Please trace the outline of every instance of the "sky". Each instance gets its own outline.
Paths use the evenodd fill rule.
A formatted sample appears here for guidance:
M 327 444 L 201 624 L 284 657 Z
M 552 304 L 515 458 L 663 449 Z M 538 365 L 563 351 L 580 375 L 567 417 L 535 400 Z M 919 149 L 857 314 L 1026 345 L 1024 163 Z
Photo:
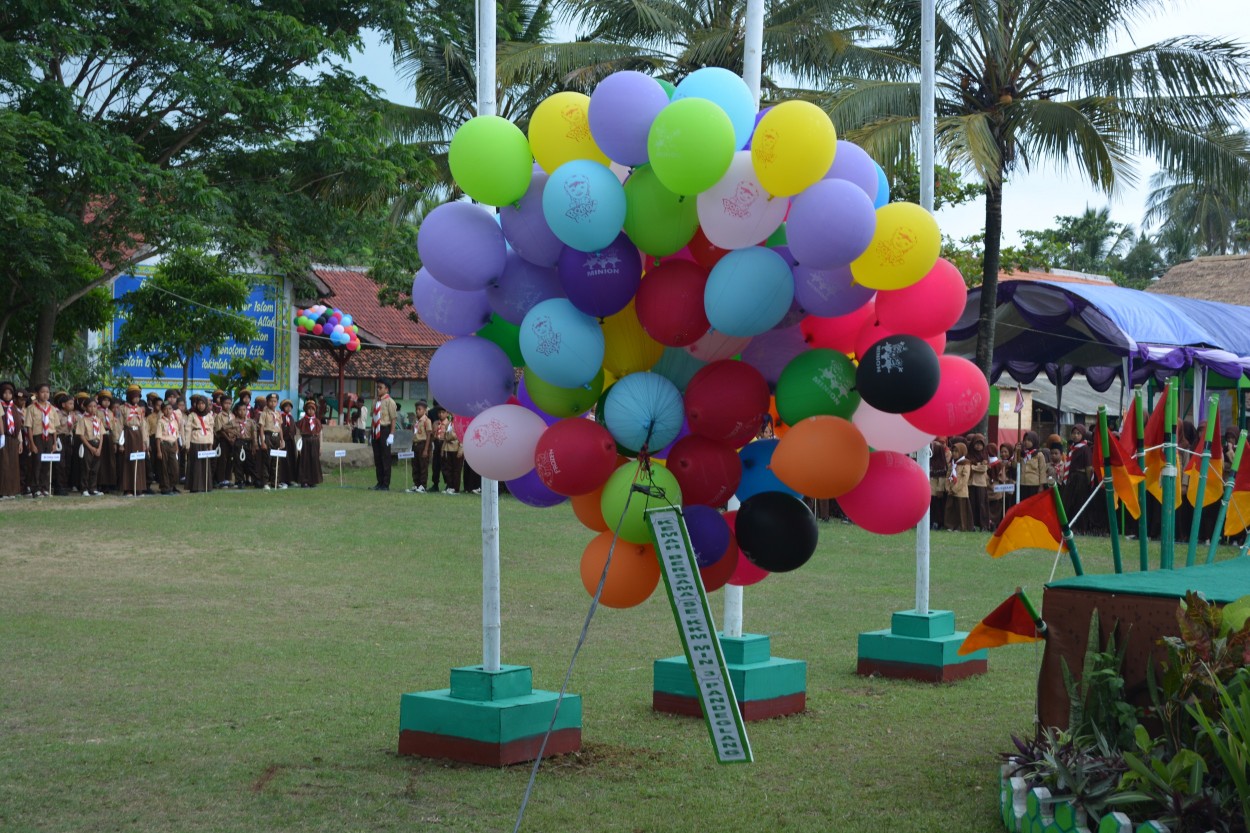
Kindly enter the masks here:
M 1146 158 L 1137 163 L 1137 183 L 1124 185 L 1116 194 L 1109 196 L 1094 189 L 1071 171 L 1048 165 L 1028 173 L 1018 173 L 1011 178 L 1004 191 L 1004 244 L 1018 244 L 1020 230 L 1049 228 L 1056 216 L 1081 214 L 1087 207 L 1099 208 L 1109 205 L 1113 220 L 1139 228 L 1147 196 L 1149 179 L 1157 168 Z M 1181 34 L 1237 39 L 1250 44 L 1250 0 L 1165 0 L 1163 10 L 1135 26 L 1131 36 L 1123 39 L 1119 46 L 1121 50 Z M 351 68 L 381 88 L 391 100 L 408 103 L 412 100 L 411 86 L 397 77 L 393 69 L 390 48 L 373 37 L 351 63 Z M 964 205 L 940 210 L 937 215 L 943 233 L 956 239 L 981 232 L 984 223 L 983 204 L 977 200 Z

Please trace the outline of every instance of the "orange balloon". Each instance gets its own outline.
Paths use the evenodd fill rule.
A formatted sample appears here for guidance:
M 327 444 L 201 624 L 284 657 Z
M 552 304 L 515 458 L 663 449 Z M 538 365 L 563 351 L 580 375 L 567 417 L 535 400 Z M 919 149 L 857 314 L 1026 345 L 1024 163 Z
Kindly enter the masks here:
M 601 605 L 613 608 L 629 608 L 641 604 L 655 591 L 660 579 L 660 568 L 653 545 L 636 544 L 617 540 L 600 600 Z M 580 569 L 583 585 L 592 598 L 596 591 L 611 547 L 613 536 L 611 532 L 602 532 L 587 545 L 581 561 Z
M 773 434 L 775 438 L 779 439 L 785 435 L 789 430 L 790 426 L 782 421 L 777 408 L 775 396 L 770 396 L 769 410 L 768 412 L 771 418 L 773 429 Z
M 770 468 L 784 484 L 806 496 L 816 498 L 836 498 L 854 489 L 867 473 L 869 459 L 869 447 L 858 429 L 849 421 L 835 416 L 817 415 L 802 420 L 793 426 L 779 442 L 772 456 Z
M 570 498 L 570 502 L 577 518 L 583 525 L 592 531 L 599 532 L 606 532 L 608 527 L 601 510 L 602 487 L 592 492 Z

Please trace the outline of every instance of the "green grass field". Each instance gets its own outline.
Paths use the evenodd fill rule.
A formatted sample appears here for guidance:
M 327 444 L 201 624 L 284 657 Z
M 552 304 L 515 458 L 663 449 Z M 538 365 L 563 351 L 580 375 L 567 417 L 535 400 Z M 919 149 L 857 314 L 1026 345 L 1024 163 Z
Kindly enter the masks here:
M 449 668 L 481 660 L 479 503 L 474 497 L 366 492 L 370 474 L 355 471 L 346 490 L 330 483 L 313 491 L 221 493 L 130 501 L 78 498 L 0 503 L 0 831 L 511 831 L 529 767 L 492 770 L 396 756 L 400 693 L 446 686 Z M 993 653 L 986 676 L 942 687 L 855 676 L 856 633 L 888 626 L 891 612 L 914 604 L 914 535 L 879 538 L 838 522 L 822 525 L 819 552 L 800 572 L 772 577 L 745 592 L 746 630 L 772 634 L 774 654 L 809 662 L 807 714 L 749 725 L 756 764 L 718 767 L 701 721 L 651 712 L 651 661 L 681 652 L 663 591 L 632 611 L 599 610 L 570 688 L 584 697 L 583 752 L 544 764 L 524 824 L 528 831 L 967 831 L 999 830 L 994 788 L 998 758 L 1011 733 L 1031 730 L 1039 649 L 1022 645 Z M 536 688 L 558 688 L 590 600 L 577 577 L 580 552 L 591 537 L 566 506 L 540 511 L 501 500 L 504 662 L 533 665 Z M 984 535 L 933 533 L 932 606 L 953 609 L 966 630 L 1021 584 L 1039 601 L 1052 556 L 1035 551 L 992 562 L 983 552 Z M 1109 570 L 1106 541 L 1084 542 L 1089 572 Z

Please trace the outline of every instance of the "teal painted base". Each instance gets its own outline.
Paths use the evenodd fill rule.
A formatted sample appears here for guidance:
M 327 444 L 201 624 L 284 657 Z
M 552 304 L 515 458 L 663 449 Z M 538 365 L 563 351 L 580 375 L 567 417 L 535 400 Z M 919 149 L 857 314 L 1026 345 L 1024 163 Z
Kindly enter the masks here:
M 931 682 L 948 682 L 987 672 L 987 651 L 982 650 L 963 656 L 958 656 L 958 650 L 968 633 L 956 631 L 954 615 L 952 611 L 933 611 L 923 614 L 909 610 L 893 613 L 891 628 L 859 634 L 857 672 L 862 675 L 874 675 Z
M 804 661 L 771 657 L 770 637 L 758 634 L 745 634 L 741 637 L 730 637 L 720 634 L 721 644 L 730 678 L 744 719 L 750 721 L 798 713 L 805 710 L 807 665 Z M 700 700 L 685 655 L 655 660 L 653 671 L 653 710 L 695 716 L 702 716 Z
M 451 669 L 449 688 L 401 695 L 399 754 L 444 758 L 491 766 L 501 766 L 533 760 L 549 727 L 558 697 L 556 692 L 532 690 L 532 670 L 526 666 L 502 666 L 498 672 L 487 672 L 479 666 Z M 579 751 L 583 704 L 579 695 L 566 694 L 560 706 L 552 735 L 548 740 L 545 756 Z

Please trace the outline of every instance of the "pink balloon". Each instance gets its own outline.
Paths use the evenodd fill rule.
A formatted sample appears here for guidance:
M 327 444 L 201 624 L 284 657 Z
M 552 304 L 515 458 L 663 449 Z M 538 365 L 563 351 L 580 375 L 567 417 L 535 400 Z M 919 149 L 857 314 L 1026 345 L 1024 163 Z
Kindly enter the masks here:
M 965 309 L 968 289 L 960 272 L 947 260 L 939 258 L 932 270 L 918 282 L 902 289 L 878 292 L 876 305 L 878 316 L 882 323 L 900 333 L 907 333 L 923 337 L 945 333 L 959 320 Z
M 908 454 L 913 453 L 924 447 L 932 440 L 934 435 L 922 431 L 909 423 L 902 415 L 883 412 L 874 408 L 866 402 L 861 401 L 853 415 L 852 422 L 859 430 L 870 447 L 875 450 L 885 450 Z
M 735 536 L 732 543 L 736 550 L 737 561 L 735 569 L 726 583 L 731 585 L 744 587 L 758 583 L 768 576 L 768 572 L 750 562 L 736 545 L 736 510 L 724 513 L 725 519 Z
M 977 366 L 969 360 L 955 356 L 945 355 L 939 357 L 940 377 L 938 389 L 930 401 L 920 408 L 904 415 L 907 421 L 920 430 L 936 435 L 947 436 L 961 434 L 975 427 L 986 413 L 990 399 L 988 382 Z
M 538 415 L 519 405 L 504 404 L 485 409 L 472 420 L 462 438 L 466 462 L 484 477 L 504 481 L 522 477 L 534 468 L 536 447 L 547 425 Z
M 915 333 L 895 330 L 878 319 L 874 321 L 870 319 L 864 323 L 855 340 L 855 352 L 857 356 L 865 355 L 870 348 L 883 338 L 896 335 L 915 335 L 923 340 L 931 346 L 936 354 L 941 355 L 945 346 L 946 340 L 945 331 L 929 336 L 920 336 Z
M 857 336 L 866 323 L 875 320 L 875 302 L 870 300 L 859 308 L 845 315 L 827 318 L 809 316 L 800 323 L 801 330 L 810 347 L 832 349 L 842 353 L 852 353 L 855 349 Z
M 930 487 L 928 473 L 906 455 L 892 451 L 875 451 L 870 454 L 868 470 L 858 486 L 836 500 L 851 521 L 867 531 L 885 535 L 902 533 L 916 526 L 930 506 Z
M 704 362 L 710 362 L 730 358 L 740 353 L 751 342 L 751 337 L 739 337 L 731 336 L 715 331 L 710 331 L 696 342 L 683 348 L 694 357 Z

